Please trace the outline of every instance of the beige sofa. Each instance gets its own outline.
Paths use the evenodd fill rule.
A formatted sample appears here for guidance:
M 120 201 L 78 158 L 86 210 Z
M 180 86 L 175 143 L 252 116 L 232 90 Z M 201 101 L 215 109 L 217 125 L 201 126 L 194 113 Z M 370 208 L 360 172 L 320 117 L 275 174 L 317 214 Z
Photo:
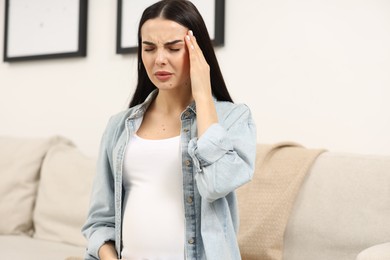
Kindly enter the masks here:
M 267 259 L 304 260 L 390 260 L 390 156 L 363 155 L 331 152 L 308 149 L 289 143 L 268 145 L 258 145 L 255 176 L 251 183 L 243 186 L 238 191 L 241 221 L 239 236 L 242 258 L 248 260 Z
M 241 219 L 250 225 L 253 237 L 247 235 L 239 237 L 256 248 L 256 254 L 251 255 L 247 247 L 243 246 L 244 259 L 278 259 L 274 255 L 287 260 L 340 260 L 344 259 L 371 260 L 381 260 L 390 259 L 390 156 L 376 156 L 323 152 L 310 163 L 299 187 L 298 191 L 288 212 L 286 224 L 280 225 L 280 213 L 273 220 L 276 226 L 285 226 L 281 232 L 283 240 L 276 246 L 265 246 L 263 240 L 257 240 L 259 232 L 263 230 L 272 230 L 274 226 L 269 227 L 259 216 L 267 213 L 258 214 L 256 210 L 243 211 Z M 84 255 L 86 242 L 79 231 L 86 218 L 95 166 L 95 160 L 85 156 L 67 139 L 60 137 L 43 139 L 0 137 L 0 259 L 52 260 L 79 259 Z M 250 192 L 239 196 L 240 208 L 249 200 L 244 196 L 252 196 L 260 209 L 265 204 L 273 205 Z M 269 196 L 280 196 L 283 192 L 274 193 L 272 183 L 261 182 L 262 189 L 270 189 Z M 257 189 L 256 178 L 264 175 L 260 168 L 264 163 L 258 161 L 252 192 Z M 273 237 L 274 233 L 262 232 L 262 236 Z M 275 165 L 280 166 L 286 162 L 279 159 Z M 271 167 L 270 172 L 277 172 Z

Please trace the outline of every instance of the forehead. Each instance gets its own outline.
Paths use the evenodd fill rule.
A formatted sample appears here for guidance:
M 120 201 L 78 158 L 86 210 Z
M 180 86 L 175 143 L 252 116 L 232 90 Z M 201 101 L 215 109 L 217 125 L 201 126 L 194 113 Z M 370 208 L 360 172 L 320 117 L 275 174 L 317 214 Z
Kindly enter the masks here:
M 141 34 L 142 40 L 145 40 L 155 42 L 162 42 L 162 43 L 174 40 L 183 38 L 187 33 L 188 29 L 180 24 L 173 21 L 161 18 L 156 18 L 154 19 L 149 19 L 142 25 L 141 30 Z

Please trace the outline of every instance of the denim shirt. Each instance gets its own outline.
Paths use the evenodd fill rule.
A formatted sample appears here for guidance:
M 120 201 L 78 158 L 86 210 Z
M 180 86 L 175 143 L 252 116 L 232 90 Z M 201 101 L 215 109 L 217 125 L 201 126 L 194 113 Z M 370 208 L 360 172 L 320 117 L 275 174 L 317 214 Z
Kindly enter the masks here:
M 237 105 L 230 102 L 223 102 L 214 100 L 219 122 L 211 125 L 199 139 L 197 135 L 196 112 L 195 102 L 190 105 L 181 113 L 181 140 L 184 206 L 185 216 L 185 260 L 234 260 L 241 259 L 236 236 L 238 229 L 238 215 L 235 189 L 250 181 L 253 177 L 256 147 L 256 129 L 249 108 L 244 105 Z M 122 177 L 124 153 L 129 139 L 138 129 L 141 124 L 144 113 L 157 94 L 156 90 L 148 96 L 145 102 L 111 117 L 102 138 L 96 174 L 93 187 L 91 204 L 87 220 L 82 231 L 88 241 L 88 245 L 85 259 L 98 259 L 98 250 L 106 241 L 115 241 L 116 250 L 119 256 L 122 248 L 121 241 L 124 189 L 122 183 Z

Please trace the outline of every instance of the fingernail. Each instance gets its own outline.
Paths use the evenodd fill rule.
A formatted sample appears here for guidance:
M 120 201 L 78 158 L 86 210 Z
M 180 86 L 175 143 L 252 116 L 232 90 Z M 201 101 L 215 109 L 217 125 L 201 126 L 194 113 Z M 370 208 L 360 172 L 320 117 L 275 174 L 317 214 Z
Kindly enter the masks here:
M 190 35 L 193 36 L 193 31 L 191 30 L 189 30 Z
M 190 40 L 190 38 L 187 34 L 186 36 L 186 39 L 189 40 Z

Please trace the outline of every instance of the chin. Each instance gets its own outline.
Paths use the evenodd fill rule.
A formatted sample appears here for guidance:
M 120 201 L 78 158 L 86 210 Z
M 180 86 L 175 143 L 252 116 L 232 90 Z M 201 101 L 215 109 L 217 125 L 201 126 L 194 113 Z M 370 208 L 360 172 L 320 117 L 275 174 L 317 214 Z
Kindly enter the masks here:
M 156 82 L 154 85 L 160 90 L 172 90 L 177 88 L 177 85 L 173 83 L 169 82 Z

